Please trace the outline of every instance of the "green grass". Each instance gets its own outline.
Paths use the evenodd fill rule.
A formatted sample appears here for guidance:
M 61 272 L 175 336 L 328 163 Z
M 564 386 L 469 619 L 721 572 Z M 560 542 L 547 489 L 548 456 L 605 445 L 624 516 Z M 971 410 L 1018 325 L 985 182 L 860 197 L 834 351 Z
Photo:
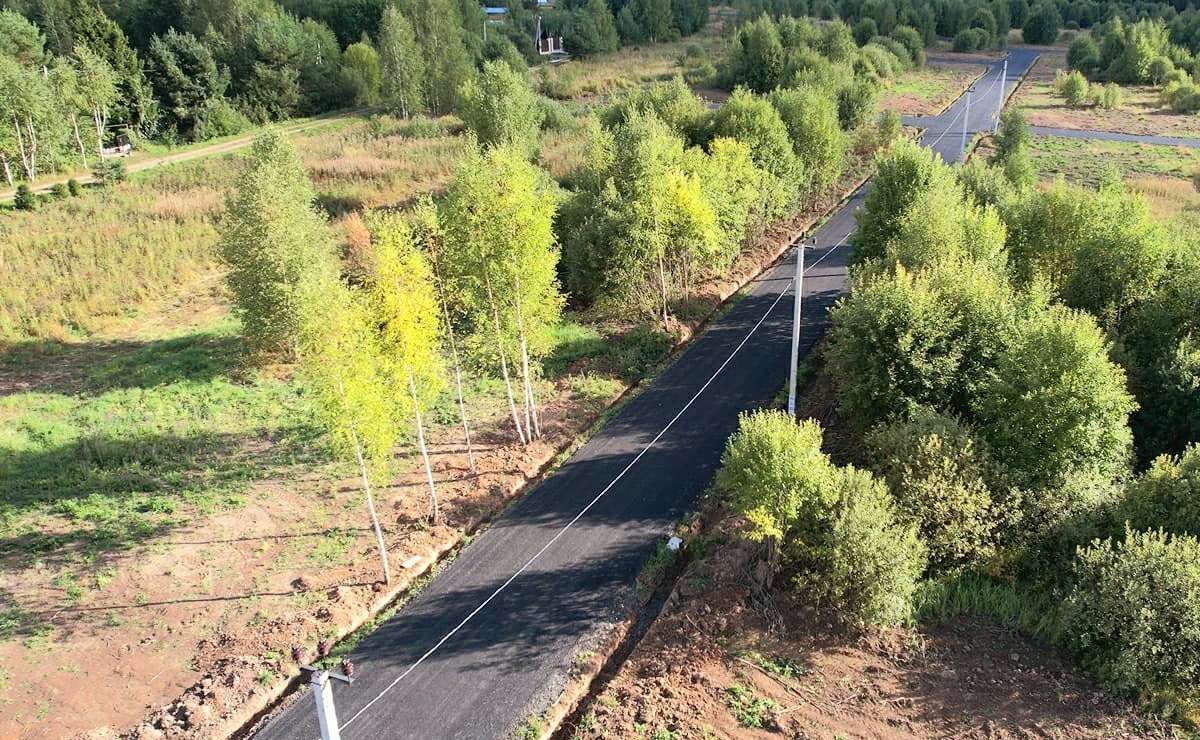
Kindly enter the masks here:
M 972 573 L 921 582 L 914 598 L 915 618 L 921 622 L 941 623 L 958 617 L 988 617 L 1015 627 L 1028 634 L 1051 643 L 1057 642 L 1061 633 L 1057 602 L 1050 594 L 1023 589 L 1013 584 Z
M 678 551 L 673 551 L 668 548 L 666 542 L 660 542 L 655 552 L 643 567 L 636 580 L 636 585 L 639 597 L 643 601 L 648 600 L 660 583 L 678 555 Z
M 806 668 L 786 657 L 765 656 L 755 651 L 750 651 L 739 657 L 755 665 L 770 674 L 783 679 L 795 679 L 806 673 Z
M 87 373 L 78 392 L 29 391 L 0 398 L 0 479 L 5 480 L 6 494 L 0 505 L 0 555 L 64 557 L 80 547 L 84 554 L 126 546 L 180 524 L 180 517 L 240 506 L 250 482 L 309 458 L 318 433 L 310 424 L 299 390 L 283 381 L 267 377 L 237 377 L 236 325 L 228 321 L 213 330 L 121 349 L 120 354 Z
M 542 364 L 547 378 L 560 378 L 572 371 L 577 373 L 595 371 L 606 375 L 609 371 L 628 383 L 643 379 L 659 365 L 672 345 L 672 338 L 658 328 L 640 325 L 631 329 L 602 334 L 600 329 L 582 324 L 570 318 L 553 331 L 553 348 Z
M 1200 170 L 1200 149 L 1193 148 L 1053 137 L 1035 136 L 1031 148 L 1031 155 L 1041 177 L 1048 180 L 1060 175 L 1070 182 L 1097 186 L 1108 168 L 1114 168 L 1123 177 L 1134 175 L 1161 175 L 1188 178 Z
M 739 684 L 733 684 L 725 690 L 725 700 L 734 717 L 741 726 L 752 729 L 760 729 L 766 726 L 771 713 L 779 709 L 778 703 L 770 699 L 759 697 L 750 689 Z

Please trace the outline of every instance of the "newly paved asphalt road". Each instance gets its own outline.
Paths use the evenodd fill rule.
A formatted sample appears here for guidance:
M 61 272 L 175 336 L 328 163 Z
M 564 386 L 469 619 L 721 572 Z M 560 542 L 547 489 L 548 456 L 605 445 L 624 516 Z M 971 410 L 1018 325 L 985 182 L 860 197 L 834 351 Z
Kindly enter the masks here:
M 793 253 L 749 285 L 743 298 L 717 320 L 581 449 L 470 544 L 430 586 L 353 650 L 356 683 L 336 689 L 336 705 L 347 740 L 410 738 L 426 740 L 503 737 L 526 718 L 548 706 L 559 695 L 576 655 L 593 645 L 633 604 L 635 575 L 671 526 L 691 507 L 716 470 L 725 441 L 736 426 L 738 413 L 768 403 L 786 381 L 792 307 Z M 847 240 L 865 191 L 860 190 L 816 232 L 804 286 L 802 352 L 807 354 L 824 329 L 829 308 L 846 289 Z M 259 739 L 318 737 L 312 697 L 301 696 L 258 732 Z M 925 136 L 943 156 L 952 155 L 960 140 L 937 131 Z M 971 114 L 969 125 L 987 125 L 988 95 L 995 113 L 998 83 Z M 952 122 L 962 101 L 932 123 Z

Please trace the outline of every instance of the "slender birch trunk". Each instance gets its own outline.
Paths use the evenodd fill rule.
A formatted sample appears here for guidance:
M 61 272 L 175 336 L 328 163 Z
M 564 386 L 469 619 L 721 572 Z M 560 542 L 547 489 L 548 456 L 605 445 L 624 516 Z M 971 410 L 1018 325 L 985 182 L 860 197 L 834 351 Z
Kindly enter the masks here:
M 417 434 L 418 446 L 423 459 L 430 495 L 431 523 L 438 524 L 440 517 L 438 500 L 423 428 L 423 423 L 418 395 L 415 386 L 415 382 L 411 370 L 408 373 L 409 388 L 414 406 L 414 418 Z
M 103 136 L 104 120 L 101 112 L 98 107 L 93 107 L 92 113 L 93 121 L 97 135 L 98 157 L 103 160 Z
M 84 169 L 87 170 L 89 166 L 84 145 L 81 136 L 78 123 L 78 115 L 72 112 L 71 119 L 75 138 L 80 154 Z
M 451 325 L 449 312 L 444 297 L 444 291 L 439 274 L 438 276 L 439 291 L 442 297 L 441 302 L 448 340 L 451 350 L 454 370 L 457 398 L 464 434 L 470 469 L 473 474 L 477 471 L 462 388 L 462 375 L 455 334 Z
M 382 532 L 374 502 L 361 444 L 356 433 L 352 433 L 353 443 L 360 472 L 362 484 L 366 495 L 368 507 L 384 572 L 385 582 L 390 585 L 391 581 L 390 565 Z
M 0 162 L 2 162 L 4 174 L 9 187 L 15 187 L 15 183 L 7 153 L 3 154 L 0 154 Z
M 36 132 L 31 118 L 27 116 L 26 123 L 26 127 L 29 135 L 30 163 L 31 172 L 30 179 L 31 183 L 35 179 L 37 171 L 37 154 L 38 146 Z
M 520 300 L 520 285 L 518 279 L 517 286 L 516 312 L 522 365 L 522 371 L 526 404 L 527 430 L 532 430 L 530 434 L 531 439 L 541 437 L 540 425 L 537 406 L 532 384 L 528 349 Z
M 669 329 L 669 320 L 667 291 L 664 256 L 661 249 L 658 254 L 658 261 L 660 285 L 660 293 L 662 308 L 662 317 L 664 329 Z
M 503 346 L 502 333 L 498 310 L 490 282 L 488 277 L 486 284 L 490 306 L 491 307 L 502 375 L 506 388 L 507 397 L 512 417 L 515 425 L 518 438 L 522 445 L 527 444 L 526 436 L 523 431 L 516 405 L 510 376 L 508 370 L 505 352 Z
M 13 118 L 13 125 L 16 135 L 18 151 L 22 167 L 25 173 L 26 179 L 31 183 L 34 179 L 34 175 L 31 162 L 29 158 L 24 135 L 18 119 L 15 115 Z

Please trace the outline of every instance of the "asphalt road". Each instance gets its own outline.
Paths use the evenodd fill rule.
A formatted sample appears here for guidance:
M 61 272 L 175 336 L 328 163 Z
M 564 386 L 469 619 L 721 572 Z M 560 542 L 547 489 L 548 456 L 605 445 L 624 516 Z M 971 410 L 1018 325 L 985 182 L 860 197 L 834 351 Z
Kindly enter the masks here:
M 754 281 L 737 303 L 718 319 L 580 450 L 471 543 L 418 597 L 357 646 L 352 655 L 356 680 L 352 687 L 334 686 L 343 737 L 349 740 L 416 738 L 423 740 L 504 737 L 525 719 L 547 707 L 560 693 L 576 656 L 605 636 L 634 602 L 636 574 L 672 525 L 689 510 L 716 470 L 725 441 L 736 426 L 738 413 L 768 403 L 787 380 L 794 251 Z M 846 288 L 849 235 L 866 189 L 859 191 L 815 233 L 804 284 L 802 352 L 807 354 L 825 329 L 829 309 Z M 312 697 L 303 695 L 262 726 L 258 739 L 318 737 Z M 969 125 L 990 125 L 986 112 L 996 110 L 998 83 L 969 117 Z M 931 130 L 924 138 L 945 156 L 954 156 L 960 139 Z M 931 123 L 952 123 L 963 100 Z

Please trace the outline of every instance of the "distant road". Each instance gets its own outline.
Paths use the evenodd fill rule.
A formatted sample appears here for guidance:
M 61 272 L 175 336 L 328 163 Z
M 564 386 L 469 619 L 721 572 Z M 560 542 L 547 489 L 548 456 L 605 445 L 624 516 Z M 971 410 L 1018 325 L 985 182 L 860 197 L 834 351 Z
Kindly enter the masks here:
M 336 702 L 345 740 L 498 738 L 549 706 L 561 692 L 577 656 L 606 635 L 634 603 L 636 575 L 675 521 L 690 509 L 715 472 L 727 437 L 736 429 L 738 413 L 768 404 L 787 380 L 795 251 L 751 282 L 744 297 L 700 334 L 678 358 L 618 412 L 590 441 L 476 538 L 430 585 L 352 651 L 356 681 L 350 688 L 335 683 Z M 802 352 L 806 357 L 826 328 L 829 309 L 846 291 L 849 237 L 867 188 L 862 188 L 815 232 L 804 285 Z M 262 726 L 256 738 L 314 740 L 318 733 L 311 696 L 303 695 Z M 1001 71 L 994 62 L 982 79 L 968 126 L 989 129 L 1000 97 L 999 83 L 985 90 Z M 960 156 L 959 136 L 943 136 L 931 129 L 922 139 L 948 158 Z M 941 118 L 943 131 L 966 108 L 961 98 Z M 1037 54 L 1032 53 L 1009 65 L 1014 78 Z
M 150 158 L 127 161 L 127 172 L 134 173 L 169 164 L 235 151 L 248 146 L 252 143 L 256 134 L 252 133 L 227 141 L 188 149 L 178 152 Z M 361 115 L 357 112 L 342 112 L 326 116 L 310 119 L 300 122 L 276 124 L 278 129 L 290 134 L 299 133 L 312 128 L 324 126 L 334 121 Z M 88 184 L 96 181 L 94 176 L 88 172 L 60 175 L 46 179 L 42 179 L 31 189 L 36 193 L 47 193 L 57 184 L 64 184 L 73 178 L 82 184 Z M 0 190 L 0 202 L 5 202 L 14 198 L 16 189 Z

